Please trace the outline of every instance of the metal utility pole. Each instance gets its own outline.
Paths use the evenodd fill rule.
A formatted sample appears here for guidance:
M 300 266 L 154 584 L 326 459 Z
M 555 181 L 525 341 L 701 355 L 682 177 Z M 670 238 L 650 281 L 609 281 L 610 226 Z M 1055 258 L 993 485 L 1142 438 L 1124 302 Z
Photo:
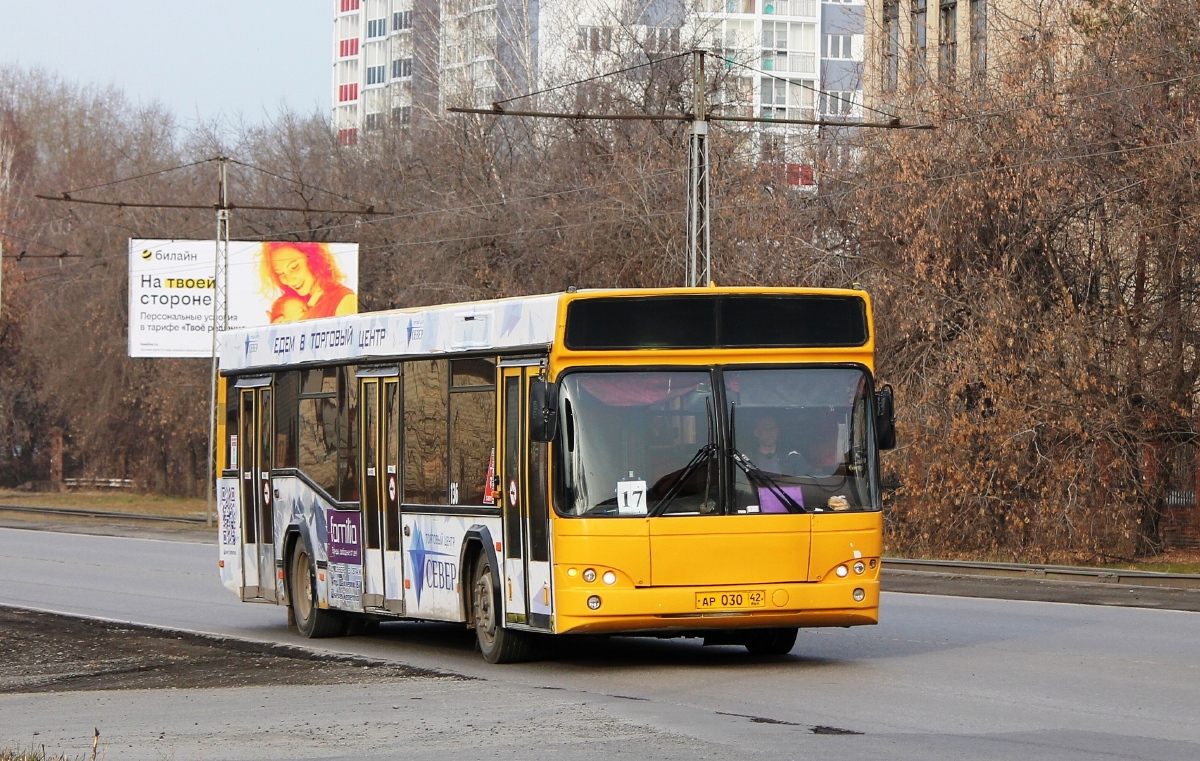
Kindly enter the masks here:
M 709 172 L 705 85 L 705 52 L 696 49 L 693 76 L 693 117 L 689 128 L 688 195 L 688 268 L 687 287 L 707 285 L 711 278 L 711 261 L 709 223 Z M 699 259 L 703 259 L 703 279 L 697 282 L 697 267 Z
M 208 481 L 206 505 L 206 526 L 211 527 L 215 516 L 216 440 L 217 416 L 216 404 L 219 358 L 218 354 L 219 332 L 227 329 L 228 313 L 227 295 L 228 291 L 228 266 L 229 226 L 230 208 L 228 204 L 227 183 L 227 161 L 225 157 L 218 157 L 218 201 L 216 208 L 215 260 L 213 286 L 214 302 L 213 306 L 211 375 L 210 390 L 209 440 Z

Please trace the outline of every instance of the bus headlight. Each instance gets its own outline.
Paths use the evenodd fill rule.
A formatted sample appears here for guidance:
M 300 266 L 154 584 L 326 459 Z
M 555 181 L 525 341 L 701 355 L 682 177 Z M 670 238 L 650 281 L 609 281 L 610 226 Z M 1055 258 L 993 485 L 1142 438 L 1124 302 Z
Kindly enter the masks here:
M 853 568 L 856 574 L 860 575 L 864 573 L 866 567 L 864 563 L 860 560 L 854 563 Z
M 599 596 L 593 595 L 587 599 L 587 603 L 588 607 L 592 610 L 598 610 L 601 606 L 601 600 Z
M 839 565 L 835 570 L 836 576 L 843 578 L 848 575 L 848 568 L 844 565 Z
M 589 583 L 594 582 L 596 578 L 596 573 L 594 569 L 589 568 L 584 570 L 582 576 L 585 581 Z
M 853 598 L 856 602 L 862 602 L 865 598 L 865 591 L 861 588 L 854 589 L 852 594 Z
M 616 574 L 611 570 L 605 572 L 602 577 L 603 581 L 606 585 L 612 585 L 616 583 L 617 579 Z

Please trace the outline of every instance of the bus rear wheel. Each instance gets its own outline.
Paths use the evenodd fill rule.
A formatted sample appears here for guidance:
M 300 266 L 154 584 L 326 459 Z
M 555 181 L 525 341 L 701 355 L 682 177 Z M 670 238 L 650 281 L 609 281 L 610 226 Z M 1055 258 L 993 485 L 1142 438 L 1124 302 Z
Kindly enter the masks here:
M 532 635 L 503 627 L 500 620 L 502 613 L 498 590 L 490 560 L 482 554 L 476 565 L 476 570 L 472 591 L 472 609 L 477 640 L 481 653 L 487 662 L 495 664 L 512 663 L 527 660 L 533 653 Z
M 743 643 L 749 654 L 759 656 L 780 656 L 789 654 L 795 645 L 798 633 L 798 628 L 774 628 L 770 629 L 753 630 L 747 633 Z
M 288 584 L 289 598 L 298 631 L 307 638 L 322 638 L 339 636 L 345 633 L 346 623 L 339 614 L 319 607 L 317 594 L 315 570 L 310 555 L 302 544 L 298 543 L 292 554 L 288 575 Z

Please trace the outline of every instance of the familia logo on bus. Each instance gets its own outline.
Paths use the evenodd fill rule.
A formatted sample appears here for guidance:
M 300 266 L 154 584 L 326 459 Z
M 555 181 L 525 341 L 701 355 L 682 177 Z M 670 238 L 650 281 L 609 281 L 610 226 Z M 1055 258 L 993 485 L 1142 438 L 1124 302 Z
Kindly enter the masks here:
M 327 554 L 329 563 L 339 563 L 361 565 L 362 560 L 361 549 L 361 514 L 356 511 L 352 512 L 334 511 L 327 512 Z

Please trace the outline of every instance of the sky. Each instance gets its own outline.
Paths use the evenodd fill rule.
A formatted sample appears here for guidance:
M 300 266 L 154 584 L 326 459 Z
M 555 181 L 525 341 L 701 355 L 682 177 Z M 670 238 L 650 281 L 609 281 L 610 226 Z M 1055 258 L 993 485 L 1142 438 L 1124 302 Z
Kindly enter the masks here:
M 333 4 L 331 0 L 129 0 L 0 0 L 0 66 L 39 67 L 79 84 L 116 85 L 135 103 L 159 102 L 175 113 L 179 124 L 241 119 L 258 125 L 274 117 L 284 104 L 293 111 L 327 113 L 330 107 Z

